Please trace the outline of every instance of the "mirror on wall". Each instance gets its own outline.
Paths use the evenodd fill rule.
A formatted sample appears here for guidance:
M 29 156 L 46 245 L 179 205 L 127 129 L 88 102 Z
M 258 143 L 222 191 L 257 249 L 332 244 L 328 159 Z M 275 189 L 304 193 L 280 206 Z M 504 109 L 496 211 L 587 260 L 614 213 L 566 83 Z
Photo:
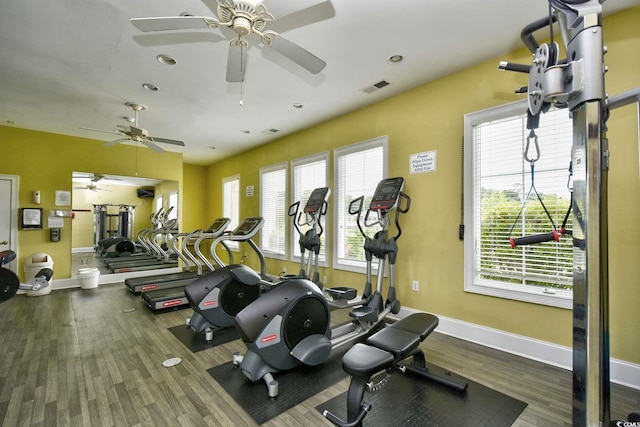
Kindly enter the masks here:
M 76 276 L 80 268 L 99 268 L 101 275 L 112 273 L 95 251 L 95 244 L 98 239 L 113 237 L 128 237 L 134 241 L 139 230 L 152 228 L 151 215 L 156 213 L 160 207 L 167 209 L 171 206 L 175 206 L 172 216 L 177 216 L 178 182 L 151 178 L 121 176 L 77 171 L 72 174 L 72 209 L 74 213 L 72 224 L 71 275 Z

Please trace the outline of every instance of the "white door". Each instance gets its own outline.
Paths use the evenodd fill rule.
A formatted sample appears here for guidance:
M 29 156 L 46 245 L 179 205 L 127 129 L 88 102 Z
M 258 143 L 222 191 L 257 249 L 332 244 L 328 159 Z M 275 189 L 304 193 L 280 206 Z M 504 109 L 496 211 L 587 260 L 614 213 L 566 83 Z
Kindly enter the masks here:
M 17 254 L 17 235 L 18 205 L 17 201 L 18 189 L 18 177 L 9 175 L 0 175 L 0 251 L 7 250 L 14 250 Z M 16 272 L 16 260 L 8 265 L 9 268 Z

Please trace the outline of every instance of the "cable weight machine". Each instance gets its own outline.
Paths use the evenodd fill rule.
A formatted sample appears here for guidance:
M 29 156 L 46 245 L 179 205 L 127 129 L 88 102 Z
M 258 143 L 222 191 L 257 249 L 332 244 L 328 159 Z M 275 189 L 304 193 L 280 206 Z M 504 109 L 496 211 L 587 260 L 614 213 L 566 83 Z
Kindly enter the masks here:
M 521 34 L 522 41 L 533 54 L 532 66 L 500 62 L 499 69 L 529 73 L 528 87 L 516 90 L 517 93 L 527 93 L 530 116 L 534 126 L 540 114 L 546 112 L 551 105 L 569 110 L 573 121 L 572 172 L 573 180 L 572 207 L 573 213 L 573 376 L 572 423 L 576 426 L 608 426 L 611 420 L 609 355 L 608 236 L 608 161 L 609 155 L 606 125 L 610 110 L 640 101 L 640 90 L 636 89 L 608 99 L 605 94 L 605 81 L 604 48 L 601 22 L 602 4 L 597 0 L 549 0 L 549 16 L 536 21 L 525 28 Z M 558 60 L 558 49 L 553 39 L 553 25 L 558 22 L 568 59 Z M 539 45 L 532 33 L 548 26 L 551 32 L 551 43 Z M 640 414 L 636 412 L 629 415 L 629 421 L 640 421 Z M 534 238 L 521 244 L 539 243 Z

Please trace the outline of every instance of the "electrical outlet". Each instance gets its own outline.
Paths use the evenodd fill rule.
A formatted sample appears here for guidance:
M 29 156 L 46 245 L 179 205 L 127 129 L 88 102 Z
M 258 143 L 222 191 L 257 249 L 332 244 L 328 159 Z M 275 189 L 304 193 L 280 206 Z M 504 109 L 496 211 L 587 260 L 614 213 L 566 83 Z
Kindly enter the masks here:
M 286 275 L 287 273 L 287 268 L 285 267 L 283 267 L 282 270 L 283 275 Z
M 322 278 L 322 283 L 325 285 L 327 285 L 327 277 L 325 274 Z
M 417 292 L 418 290 L 419 292 L 419 281 L 415 280 L 413 280 L 412 283 L 412 290 Z

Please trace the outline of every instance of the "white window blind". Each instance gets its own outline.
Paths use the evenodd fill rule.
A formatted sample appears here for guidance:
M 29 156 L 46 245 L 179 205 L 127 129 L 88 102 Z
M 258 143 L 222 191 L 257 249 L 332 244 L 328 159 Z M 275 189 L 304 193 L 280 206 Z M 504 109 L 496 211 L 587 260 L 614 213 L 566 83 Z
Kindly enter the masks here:
M 239 224 L 239 201 L 240 179 L 239 174 L 234 176 L 228 177 L 223 179 L 223 216 L 230 219 L 230 223 L 227 230 L 234 230 Z M 239 249 L 239 242 L 228 241 L 226 242 L 227 246 L 233 250 L 238 251 Z
M 362 215 L 365 214 L 377 185 L 386 175 L 386 154 L 387 136 L 371 140 L 334 150 L 335 192 L 334 200 L 335 212 L 335 245 L 334 268 L 356 271 L 363 271 L 366 265 L 363 246 L 364 240 L 357 226 L 356 217 L 350 214 L 348 209 L 351 201 L 361 196 L 365 196 Z
M 320 154 L 300 159 L 292 160 L 292 195 L 291 199 L 292 203 L 300 201 L 299 211 L 301 212 L 311 193 L 316 188 L 327 186 L 327 167 L 328 153 Z M 290 219 L 291 229 L 291 234 L 292 260 L 299 261 L 301 254 L 299 244 L 300 235 L 294 227 L 292 221 L 295 219 Z M 326 247 L 327 243 L 326 222 L 325 216 L 323 216 L 320 223 L 324 230 L 321 236 L 321 248 L 319 256 L 319 264 L 326 267 Z M 308 229 L 308 227 L 301 227 L 301 230 L 304 234 Z
M 261 215 L 264 219 L 264 225 L 261 231 L 260 245 L 261 249 L 266 257 L 270 257 L 284 259 L 286 256 L 286 231 L 288 220 L 286 198 L 286 185 L 287 163 L 276 165 L 260 169 L 260 209 Z
M 537 137 L 540 154 L 531 173 L 531 164 L 524 155 L 533 160 L 537 157 L 535 138 L 531 137 L 527 128 L 526 104 L 520 103 L 465 116 L 469 129 L 465 129 L 465 157 L 471 156 L 465 179 L 470 185 L 465 192 L 465 210 L 473 215 L 465 220 L 466 225 L 471 227 L 465 238 L 465 289 L 472 291 L 490 288 L 509 291 L 505 294 L 489 292 L 490 294 L 545 303 L 544 295 L 571 296 L 573 255 L 571 238 L 560 235 L 560 241 L 512 247 L 508 239 L 553 232 L 554 226 L 559 231 L 571 200 L 568 186 L 572 139 L 572 123 L 566 110 L 553 110 L 541 115 L 539 128 L 534 131 Z M 519 292 L 533 297 L 514 297 L 512 292 Z M 569 216 L 566 229 L 571 229 L 571 216 Z M 545 207 L 551 218 L 545 212 Z

